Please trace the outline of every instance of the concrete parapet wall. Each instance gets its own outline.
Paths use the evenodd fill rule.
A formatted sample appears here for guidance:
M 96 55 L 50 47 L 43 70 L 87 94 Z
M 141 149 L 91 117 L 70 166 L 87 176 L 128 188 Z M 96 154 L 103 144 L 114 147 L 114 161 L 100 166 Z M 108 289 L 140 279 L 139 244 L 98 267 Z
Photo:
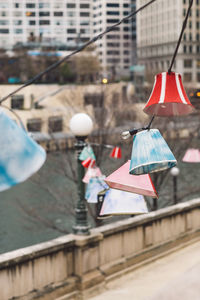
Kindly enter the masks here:
M 32 299 L 49 300 L 86 299 L 91 295 L 96 293 L 105 286 L 108 281 L 114 278 L 132 270 L 140 265 L 167 253 L 178 246 L 182 246 L 187 242 L 193 239 L 200 237 L 200 198 L 186 202 L 143 215 L 106 225 L 92 230 L 90 236 L 76 236 L 71 234 L 43 243 L 14 251 L 0 255 L 0 281 L 1 285 L 0 294 L 0 300 L 6 300 L 13 299 L 28 300 Z

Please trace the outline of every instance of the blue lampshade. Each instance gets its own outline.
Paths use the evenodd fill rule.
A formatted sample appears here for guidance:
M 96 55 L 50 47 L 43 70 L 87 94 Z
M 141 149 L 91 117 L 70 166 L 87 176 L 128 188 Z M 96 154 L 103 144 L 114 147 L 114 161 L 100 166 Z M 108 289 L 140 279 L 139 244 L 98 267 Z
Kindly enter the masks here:
M 104 191 L 102 190 L 108 189 L 108 185 L 104 182 L 103 177 L 92 177 L 91 179 L 90 177 L 89 183 L 88 183 L 85 195 L 85 197 L 88 203 L 97 203 L 98 201 L 97 197 L 99 192 Z
M 139 132 L 134 136 L 133 141 L 131 160 L 130 166 L 129 173 L 135 175 L 148 174 L 154 172 L 161 171 L 170 168 L 174 167 L 177 163 L 177 162 L 173 154 L 169 148 L 166 142 L 160 133 L 158 129 L 149 129 L 151 130 L 146 130 Z
M 5 190 L 17 184 L 26 180 L 32 175 L 39 170 L 39 169 L 43 164 L 46 158 L 46 154 L 43 148 L 36 143 L 33 139 L 29 137 L 27 133 L 22 129 L 1 110 L 0 111 L 0 171 L 0 191 Z

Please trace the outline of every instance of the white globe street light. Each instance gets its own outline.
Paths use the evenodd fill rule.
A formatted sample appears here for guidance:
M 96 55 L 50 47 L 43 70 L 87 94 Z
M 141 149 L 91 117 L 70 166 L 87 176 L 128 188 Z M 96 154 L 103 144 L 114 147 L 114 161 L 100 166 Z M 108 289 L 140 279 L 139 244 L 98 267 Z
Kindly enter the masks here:
M 179 168 L 177 167 L 173 167 L 172 169 L 171 167 L 170 173 L 173 177 L 173 197 L 174 199 L 173 200 L 175 205 L 178 201 L 177 200 L 177 178 L 180 172 Z
M 84 167 L 83 167 L 79 158 L 80 154 L 85 146 L 87 145 L 85 141 L 88 135 L 92 132 L 93 126 L 93 122 L 92 120 L 87 114 L 83 113 L 78 113 L 73 116 L 70 121 L 69 125 L 72 132 L 75 135 L 76 139 L 75 147 L 77 155 L 77 167 L 78 193 L 79 197 L 75 210 L 76 215 L 75 220 L 75 225 L 73 226 L 73 230 L 75 234 L 84 235 L 88 235 L 89 233 L 89 227 L 87 217 L 87 209 L 85 201 L 85 185 L 82 180 L 85 174 Z
M 83 113 L 77 113 L 71 118 L 69 126 L 70 126 L 70 129 L 75 136 L 80 137 L 78 136 L 86 137 L 92 132 L 93 128 L 93 122 L 91 118 L 87 114 Z

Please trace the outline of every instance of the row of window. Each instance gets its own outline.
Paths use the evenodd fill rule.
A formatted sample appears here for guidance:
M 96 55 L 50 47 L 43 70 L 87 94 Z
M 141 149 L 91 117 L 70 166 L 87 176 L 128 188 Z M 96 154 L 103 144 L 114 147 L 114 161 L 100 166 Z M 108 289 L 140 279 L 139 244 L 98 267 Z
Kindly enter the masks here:
M 13 20 L 13 25 L 18 26 L 23 25 L 23 20 Z M 68 20 L 67 22 L 66 20 L 66 25 L 69 26 L 73 26 L 77 24 L 75 20 Z M 86 26 L 90 25 L 89 20 L 82 20 L 81 22 L 80 20 L 80 25 L 82 26 Z M 0 20 L 0 26 L 3 25 L 1 26 L 6 25 L 10 25 L 9 20 Z M 63 24 L 62 20 L 54 20 L 54 24 L 59 26 Z M 28 23 L 28 25 L 35 25 L 38 23 L 34 20 L 29 20 Z
M 38 6 L 34 3 L 26 3 L 25 7 L 27 8 L 31 8 L 32 9 L 37 8 L 37 7 L 41 9 L 42 8 L 50 8 L 50 3 L 39 3 Z M 90 8 L 90 4 L 86 3 L 82 3 L 81 5 L 80 3 L 80 8 L 84 9 L 88 9 Z M 4 3 L 0 3 L 0 8 L 6 9 L 4 8 L 9 8 L 9 3 L 7 2 L 2 2 Z M 75 8 L 76 6 L 76 4 L 74 3 L 67 3 L 66 6 L 68 8 Z M 20 3 L 14 3 L 13 7 L 16 8 L 22 8 L 22 4 Z M 54 8 L 63 8 L 63 5 L 54 3 Z
M 192 33 L 187 34 L 185 33 L 183 37 L 183 40 L 186 41 L 186 40 L 193 41 L 194 39 L 194 35 L 192 35 Z M 196 33 L 195 40 L 198 41 L 200 40 L 200 34 L 198 33 Z
M 77 32 L 78 31 L 74 28 L 70 28 L 66 30 L 66 33 L 71 34 L 76 34 Z M 0 34 L 9 34 L 10 30 L 6 28 L 0 28 Z M 81 28 L 80 31 L 81 34 L 86 34 L 90 33 L 90 30 L 86 28 Z M 15 28 L 13 31 L 14 33 L 19 34 L 23 34 L 23 29 L 19 28 Z M 43 20 L 38 23 L 41 25 L 49 25 L 49 21 L 47 20 Z M 29 24 L 32 25 L 34 24 Z M 33 20 L 32 22 L 34 22 Z M 50 30 L 49 31 L 50 33 Z
M 199 68 L 200 68 L 200 60 L 194 61 L 196 60 L 187 59 L 185 60 L 184 61 L 184 67 L 187 68 L 192 68 L 195 63 L 196 63 L 196 67 Z
M 48 118 L 48 131 L 49 133 L 58 132 L 62 132 L 63 130 L 63 120 L 62 116 L 53 116 Z M 30 132 L 40 132 L 42 128 L 42 119 L 40 118 L 35 118 L 33 119 L 28 119 L 27 122 L 27 130 Z
M 191 45 L 183 45 L 183 53 L 200 53 L 200 45 L 193 46 Z
M 28 17 L 35 17 L 37 15 L 36 12 L 28 11 L 24 14 Z M 50 12 L 39 12 L 39 17 L 43 17 L 50 16 Z M 80 17 L 88 17 L 90 16 L 90 12 L 81 12 L 79 13 Z M 63 12 L 59 11 L 55 12 L 52 14 L 56 17 L 59 17 L 64 15 Z M 70 17 L 76 16 L 76 12 L 74 11 L 68 11 L 66 15 Z M 10 14 L 4 11 L 1 11 L 0 14 L 1 17 L 5 17 L 9 15 Z M 13 16 L 18 17 L 22 16 L 22 12 L 15 12 L 14 11 Z

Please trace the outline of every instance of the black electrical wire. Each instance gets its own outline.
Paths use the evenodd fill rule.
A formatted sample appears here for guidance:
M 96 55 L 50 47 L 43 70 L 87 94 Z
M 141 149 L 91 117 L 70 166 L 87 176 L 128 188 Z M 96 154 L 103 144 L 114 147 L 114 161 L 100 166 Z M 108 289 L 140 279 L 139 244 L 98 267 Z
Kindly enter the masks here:
M 186 27 L 189 15 L 193 4 L 193 0 L 190 0 L 189 6 L 187 12 L 186 16 L 183 23 L 181 32 L 178 40 L 177 45 L 174 52 L 171 62 L 170 66 L 168 70 L 169 75 L 171 72 L 172 67 L 174 63 L 178 50 L 181 42 L 184 31 Z
M 101 38 L 107 33 L 111 31 L 116 27 L 118 26 L 126 20 L 130 19 L 131 18 L 137 14 L 139 12 L 157 0 L 152 0 L 147 3 L 128 15 L 120 20 L 120 21 L 116 23 L 112 26 L 108 28 L 104 31 L 98 35 L 94 37 L 87 42 L 71 53 L 55 63 L 51 65 L 46 69 L 38 74 L 34 77 L 26 82 L 21 86 L 6 96 L 5 96 L 0 100 L 0 104 L 4 101 L 6 100 L 13 95 L 20 91 L 24 88 L 30 85 L 35 82 L 45 74 L 51 71 L 70 58 L 76 54 L 80 52 L 90 45 L 97 41 L 97 40 Z

